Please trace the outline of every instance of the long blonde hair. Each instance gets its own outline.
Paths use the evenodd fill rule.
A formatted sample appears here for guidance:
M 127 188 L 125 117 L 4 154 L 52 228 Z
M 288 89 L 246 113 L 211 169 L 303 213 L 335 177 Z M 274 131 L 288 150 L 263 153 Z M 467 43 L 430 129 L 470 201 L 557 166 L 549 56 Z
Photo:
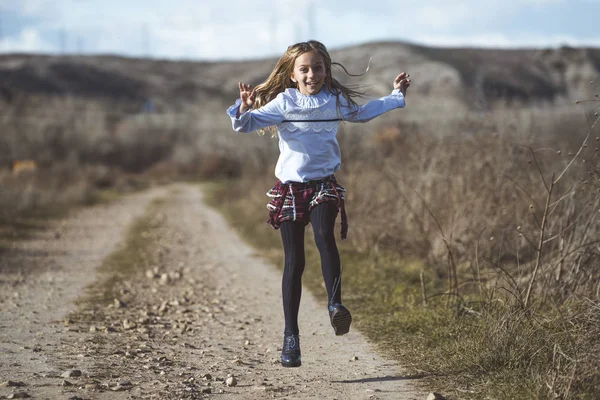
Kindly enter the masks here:
M 265 105 L 272 100 L 280 93 L 287 89 L 296 87 L 295 83 L 290 79 L 294 68 L 296 58 L 304 53 L 317 50 L 322 57 L 325 65 L 326 72 L 326 76 L 324 84 L 330 92 L 337 96 L 338 111 L 340 107 L 340 100 L 339 96 L 342 95 L 352 107 L 358 106 L 354 98 L 363 96 L 364 93 L 342 84 L 333 78 L 331 69 L 332 65 L 340 66 L 349 76 L 361 76 L 350 74 L 342 64 L 336 62 L 332 62 L 331 57 L 326 48 L 322 43 L 315 40 L 297 43 L 289 46 L 286 51 L 277 62 L 273 70 L 265 82 L 255 87 L 255 100 L 252 108 L 257 109 Z M 277 133 L 276 128 L 272 126 L 265 129 L 274 135 Z

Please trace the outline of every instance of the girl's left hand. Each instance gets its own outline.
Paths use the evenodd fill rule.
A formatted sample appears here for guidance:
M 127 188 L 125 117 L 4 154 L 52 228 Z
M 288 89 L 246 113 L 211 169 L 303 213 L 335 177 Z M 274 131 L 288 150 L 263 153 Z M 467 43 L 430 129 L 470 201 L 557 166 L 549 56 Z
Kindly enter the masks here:
M 405 97 L 406 96 L 406 92 L 411 83 L 409 74 L 405 72 L 403 72 L 397 76 L 394 81 L 393 86 L 394 84 L 394 89 L 399 89 L 402 93 Z

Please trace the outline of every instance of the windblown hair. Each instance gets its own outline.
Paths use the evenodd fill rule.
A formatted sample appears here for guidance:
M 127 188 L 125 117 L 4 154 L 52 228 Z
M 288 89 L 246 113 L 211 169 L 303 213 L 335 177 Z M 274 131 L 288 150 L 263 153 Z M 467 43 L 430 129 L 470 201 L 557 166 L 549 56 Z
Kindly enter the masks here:
M 340 95 L 346 99 L 349 105 L 354 107 L 358 106 L 354 98 L 363 96 L 364 93 L 344 85 L 337 81 L 332 75 L 331 67 L 334 65 L 341 67 L 349 76 L 361 76 L 350 74 L 342 64 L 336 62 L 332 62 L 331 57 L 324 44 L 314 40 L 297 43 L 288 47 L 286 51 L 277 62 L 273 70 L 265 82 L 256 86 L 255 91 L 255 100 L 253 108 L 257 109 L 265 105 L 272 100 L 280 93 L 284 91 L 288 88 L 293 88 L 297 85 L 291 80 L 296 58 L 304 53 L 312 51 L 318 51 L 321 55 L 325 64 L 326 76 L 324 86 L 337 97 L 338 110 L 340 106 Z M 265 129 L 276 136 L 276 131 L 275 127 L 270 127 Z

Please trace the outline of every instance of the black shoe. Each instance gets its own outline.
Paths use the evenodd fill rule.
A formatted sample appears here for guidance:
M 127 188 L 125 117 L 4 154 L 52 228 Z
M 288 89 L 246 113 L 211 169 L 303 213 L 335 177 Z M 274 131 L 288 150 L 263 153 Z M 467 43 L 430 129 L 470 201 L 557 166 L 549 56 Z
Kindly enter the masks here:
M 284 339 L 283 348 L 281 356 L 281 362 L 283 367 L 301 367 L 301 354 L 299 340 L 299 335 L 289 335 L 285 334 Z
M 352 317 L 349 310 L 346 307 L 339 303 L 328 305 L 331 324 L 334 329 L 336 335 L 340 336 L 348 333 L 352 321 Z

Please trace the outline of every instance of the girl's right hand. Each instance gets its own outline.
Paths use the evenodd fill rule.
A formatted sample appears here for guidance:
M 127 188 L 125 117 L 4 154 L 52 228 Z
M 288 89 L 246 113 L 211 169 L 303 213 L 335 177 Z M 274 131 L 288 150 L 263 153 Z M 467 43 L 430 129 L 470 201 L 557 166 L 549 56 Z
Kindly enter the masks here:
M 409 73 L 403 72 L 397 76 L 394 81 L 394 89 L 398 89 L 405 97 L 408 87 L 409 87 L 411 82 Z
M 239 109 L 240 113 L 244 113 L 253 106 L 256 94 L 251 85 L 245 84 L 240 82 L 239 85 L 241 103 Z

